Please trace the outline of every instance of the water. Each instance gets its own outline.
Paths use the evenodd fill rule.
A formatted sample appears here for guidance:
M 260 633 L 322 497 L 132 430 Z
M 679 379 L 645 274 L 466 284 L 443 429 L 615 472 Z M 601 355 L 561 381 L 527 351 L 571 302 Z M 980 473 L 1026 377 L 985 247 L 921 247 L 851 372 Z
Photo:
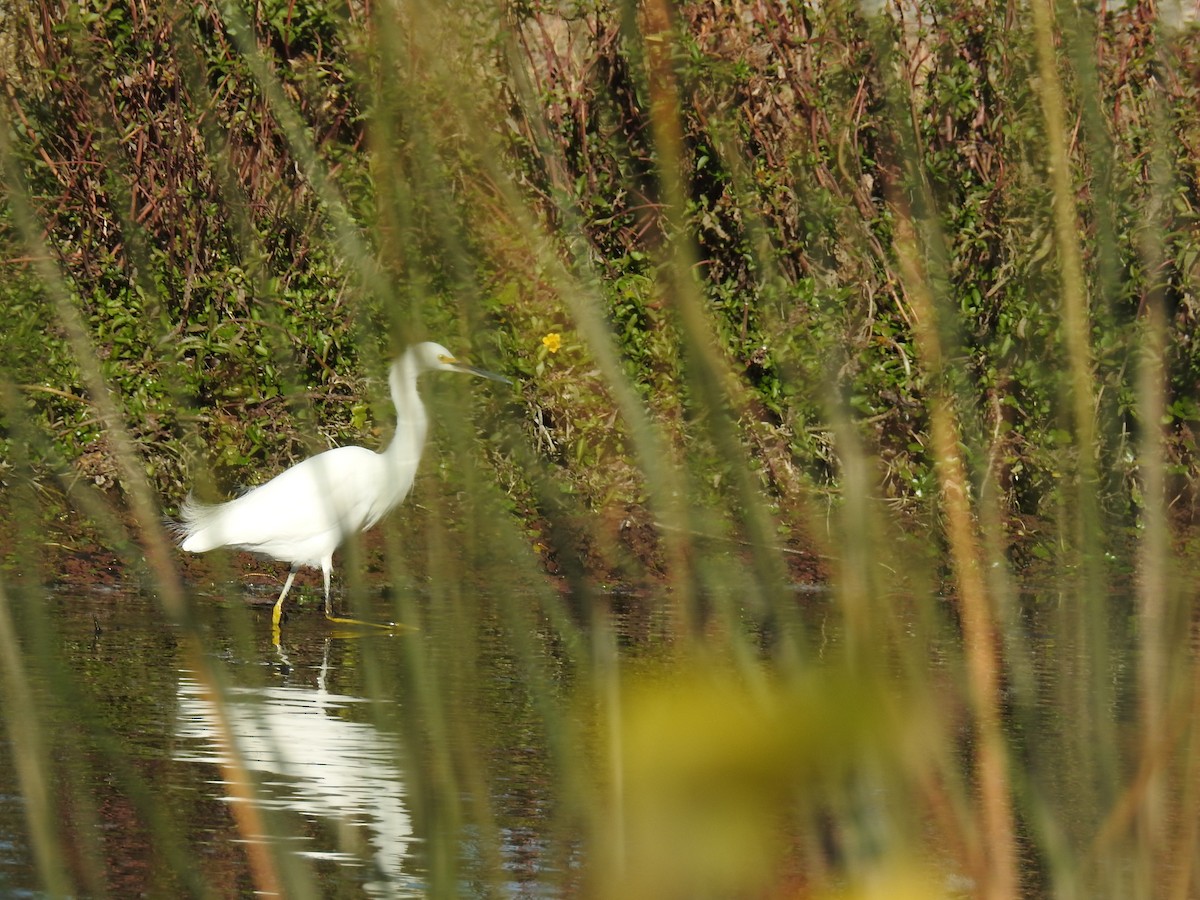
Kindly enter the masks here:
M 198 664 L 188 634 L 165 621 L 155 597 L 139 590 L 74 588 L 10 590 L 10 604 L 34 701 L 51 807 L 70 881 L 81 894 L 246 896 L 270 887 L 288 896 L 424 897 L 436 886 L 462 896 L 562 896 L 589 892 L 587 866 L 611 829 L 592 790 L 603 781 L 604 718 L 593 714 L 604 693 L 578 694 L 580 647 L 596 636 L 571 626 L 571 604 L 563 604 L 558 622 L 533 600 L 495 605 L 485 593 L 433 597 L 414 592 L 408 611 L 423 627 L 393 631 L 330 626 L 313 603 L 296 607 L 276 643 L 268 604 L 212 593 L 196 597 Z M 1047 836 L 1081 857 L 1117 799 L 1137 735 L 1134 622 L 1128 598 L 1114 590 L 1099 625 L 1078 616 L 1073 598 L 1045 589 L 1019 597 L 1009 625 L 1010 657 L 1004 717 L 1016 773 L 1025 895 L 1052 894 Z M 925 604 L 898 602 L 889 612 L 896 623 L 870 652 L 894 656 L 897 693 L 920 690 L 912 709 L 936 723 L 937 738 L 965 772 L 972 747 L 958 672 L 961 658 L 951 601 Z M 814 821 L 836 821 L 810 841 L 792 834 L 794 867 L 868 865 L 885 851 L 897 829 L 944 828 L 942 823 L 886 809 L 920 778 L 889 783 L 883 770 L 818 808 Z M 0 741 L 0 896 L 40 896 L 12 739 Z M 652 600 L 609 596 L 624 670 L 658 658 L 666 645 L 667 619 Z M 818 666 L 841 655 L 843 642 L 833 595 L 805 590 L 796 594 Z M 970 894 L 971 882 L 952 849 L 931 863 L 947 896 Z M 377 596 L 367 613 L 380 621 L 396 617 L 389 600 Z M 1129 868 L 1116 858 L 1096 864 L 1119 884 Z M 205 684 L 211 670 L 222 685 L 219 705 Z M 924 777 L 954 779 L 932 764 Z M 825 788 L 787 781 L 786 790 Z
M 260 688 L 236 688 L 224 712 L 242 757 L 261 789 L 257 801 L 263 808 L 293 813 L 302 820 L 314 823 L 327 822 L 362 833 L 363 848 L 328 847 L 317 835 L 303 834 L 294 843 L 291 851 L 309 859 L 365 869 L 379 875 L 364 877 L 363 888 L 371 895 L 420 896 L 419 881 L 405 869 L 411 864 L 412 820 L 405 802 L 404 774 L 398 739 L 368 722 L 353 721 L 351 708 L 365 700 L 329 690 L 329 639 L 314 688 L 295 682 Z M 232 759 L 220 714 L 190 672 L 180 672 L 174 760 L 220 768 Z M 218 779 L 213 782 L 229 802 L 240 803 L 241 785 Z
M 44 745 L 49 748 L 56 815 L 75 880 L 123 896 L 200 886 L 222 897 L 255 891 L 254 854 L 247 846 L 263 842 L 293 870 L 283 881 L 313 886 L 315 895 L 424 896 L 430 872 L 430 830 L 450 831 L 465 846 L 473 839 L 466 822 L 426 815 L 419 835 L 409 788 L 410 773 L 437 781 L 443 761 L 428 758 L 430 725 L 411 718 L 433 700 L 403 673 L 419 659 L 440 669 L 455 662 L 422 631 L 330 627 L 315 608 L 295 609 L 275 645 L 267 606 L 252 607 L 214 595 L 198 598 L 200 640 L 228 685 L 222 714 L 196 676 L 181 631 L 166 622 L 154 598 L 136 591 L 74 589 L 11 599 L 18 632 L 28 637 L 27 655 Z M 435 726 L 500 757 L 490 772 L 501 861 L 515 890 L 537 893 L 548 860 L 539 860 L 538 810 L 549 807 L 543 748 L 527 744 L 539 738 L 529 723 L 524 692 L 513 692 L 512 664 L 497 657 L 487 702 L 505 709 L 488 708 L 461 676 L 433 686 L 453 718 Z M 36 895 L 36 880 L 9 741 L 0 742 L 0 896 Z M 236 808 L 252 804 L 271 837 L 252 833 Z M 453 787 L 466 805 L 473 802 L 469 783 Z M 468 855 L 458 877 L 478 880 Z M 499 634 L 486 641 L 502 657 Z M 391 618 L 381 600 L 378 621 Z M 238 758 L 245 770 L 240 778 L 232 763 Z M 456 782 L 472 773 L 449 773 Z

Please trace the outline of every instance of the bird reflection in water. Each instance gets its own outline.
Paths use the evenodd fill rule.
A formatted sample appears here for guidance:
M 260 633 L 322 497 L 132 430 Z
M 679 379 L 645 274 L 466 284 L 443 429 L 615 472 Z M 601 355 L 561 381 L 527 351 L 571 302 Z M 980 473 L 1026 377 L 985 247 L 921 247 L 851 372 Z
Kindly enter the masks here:
M 176 760 L 217 765 L 226 773 L 234 770 L 223 727 L 226 723 L 247 770 L 271 776 L 260 779 L 258 787 L 226 785 L 225 800 L 241 802 L 235 798 L 251 796 L 264 807 L 288 811 L 336 825 L 330 831 L 351 846 L 319 847 L 312 838 L 304 840 L 300 853 L 311 858 L 368 867 L 363 887 L 371 896 L 423 896 L 419 880 L 404 870 L 413 836 L 410 814 L 403 801 L 405 789 L 399 742 L 372 725 L 346 718 L 346 709 L 367 701 L 327 690 L 329 639 L 315 688 L 293 685 L 230 689 L 220 711 L 199 681 L 185 671 L 178 684 L 178 716 L 176 732 L 181 741 Z M 352 836 L 366 834 L 365 848 Z

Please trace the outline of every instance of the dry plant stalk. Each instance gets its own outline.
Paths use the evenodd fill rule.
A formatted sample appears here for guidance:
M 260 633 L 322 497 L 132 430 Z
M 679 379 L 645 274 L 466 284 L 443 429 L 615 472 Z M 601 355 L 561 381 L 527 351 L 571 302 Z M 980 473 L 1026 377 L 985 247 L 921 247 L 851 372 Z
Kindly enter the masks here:
M 1060 273 L 1064 339 L 1068 357 L 1071 395 L 1081 492 L 1085 497 L 1095 481 L 1097 441 L 1093 390 L 1094 378 L 1089 338 L 1091 328 L 1086 280 L 1079 238 L 1080 225 L 1076 207 L 1066 120 L 1066 106 L 1058 73 L 1052 12 L 1049 0 L 1035 0 L 1031 5 L 1038 61 L 1038 92 L 1046 130 L 1049 173 L 1053 190 L 1053 218 Z
M 278 895 L 280 882 L 274 860 L 261 840 L 268 832 L 254 797 L 254 786 L 230 725 L 225 697 L 195 627 L 156 499 L 123 416 L 101 370 L 100 359 L 89 332 L 43 240 L 20 177 L 12 164 L 13 154 L 4 132 L 0 129 L 0 170 L 5 176 L 18 227 L 36 263 L 42 285 L 50 297 L 59 326 L 63 329 L 93 404 L 112 443 L 121 483 L 140 535 L 146 562 L 154 577 L 160 604 L 167 617 L 183 627 L 185 655 L 219 718 L 229 751 L 219 764 L 231 788 L 243 802 L 234 804 L 234 817 L 244 838 L 257 890 Z M 45 790 L 31 781 L 32 796 L 40 796 Z
M 942 383 L 943 357 L 937 326 L 935 303 L 922 262 L 911 214 L 905 204 L 896 201 L 896 251 L 904 282 L 903 289 L 911 302 L 916 342 L 933 384 L 929 408 L 933 449 L 962 621 L 968 676 L 968 689 L 976 725 L 975 768 L 981 806 L 978 832 L 968 859 L 983 897 L 993 900 L 1018 896 L 1014 825 L 1008 769 L 1000 718 L 1001 649 L 983 572 L 982 554 L 971 504 L 967 473 L 960 453 L 961 431 L 951 398 Z

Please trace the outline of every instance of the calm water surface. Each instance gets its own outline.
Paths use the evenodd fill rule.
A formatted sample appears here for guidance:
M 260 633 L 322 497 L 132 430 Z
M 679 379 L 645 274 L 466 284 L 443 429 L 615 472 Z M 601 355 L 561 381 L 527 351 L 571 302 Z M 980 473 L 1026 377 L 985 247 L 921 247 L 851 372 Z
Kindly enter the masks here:
M 331 627 L 312 605 L 295 610 L 274 644 L 268 608 L 215 596 L 199 597 L 201 642 L 224 681 L 227 703 L 219 709 L 195 671 L 180 630 L 166 622 L 156 601 L 143 593 L 109 590 L 68 590 L 9 598 L 28 655 L 43 744 L 54 758 L 56 814 L 66 837 L 76 884 L 119 895 L 158 894 L 191 885 L 226 897 L 253 893 L 253 826 L 238 811 L 247 804 L 246 778 L 254 785 L 256 813 L 274 838 L 270 850 L 281 858 L 286 894 L 308 886 L 316 896 L 424 897 L 431 867 L 454 865 L 467 894 L 485 865 L 502 868 L 514 893 L 538 894 L 571 880 L 570 861 L 541 854 L 544 813 L 552 807 L 544 741 L 532 721 L 528 692 L 519 682 L 495 622 L 482 617 L 470 638 L 470 665 L 432 636 L 457 625 L 444 621 L 425 631 Z M 0 739 L 0 896 L 29 896 L 36 883 L 10 743 Z M 469 809 L 486 793 L 490 834 L 445 811 L 445 791 Z M 463 858 L 447 863 L 430 834 L 453 835 Z M 464 760 L 479 759 L 478 771 L 436 750 L 458 744 Z M 245 770 L 240 776 L 231 763 L 229 740 L 236 741 Z M 425 786 L 423 796 L 413 799 L 412 774 Z M 164 858 L 188 873 L 179 884 Z M 376 621 L 392 618 L 381 600 Z M 479 848 L 498 845 L 498 860 Z
M 42 741 L 55 782 L 51 787 L 74 881 L 85 894 L 166 895 L 193 889 L 225 897 L 253 894 L 256 853 L 275 859 L 288 895 L 418 897 L 449 877 L 465 897 L 495 892 L 498 871 L 503 895 L 554 896 L 580 891 L 580 874 L 556 782 L 552 748 L 511 647 L 503 614 L 479 599 L 418 603 L 426 628 L 393 632 L 331 627 L 312 605 L 294 611 L 277 645 L 272 638 L 268 608 L 217 595 L 198 597 L 200 645 L 225 684 L 226 705 L 215 706 L 178 627 L 167 624 L 154 598 L 134 590 L 17 592 L 10 600 L 35 691 Z M 1012 625 L 1026 643 L 1013 688 L 1036 700 L 1010 712 L 1014 753 L 1030 761 L 1028 777 L 1057 804 L 1076 811 L 1061 817 L 1068 841 L 1077 826 L 1081 842 L 1110 798 L 1096 785 L 1095 741 L 1114 740 L 1133 719 L 1130 605 L 1114 597 L 1101 652 L 1071 645 L 1085 631 L 1064 621 L 1069 605 L 1045 593 L 1024 598 Z M 36 881 L 9 741 L 0 741 L 0 896 L 35 896 Z M 628 654 L 666 632 L 662 617 L 629 615 L 620 619 Z M 827 596 L 814 591 L 801 598 L 823 653 L 838 640 L 825 626 Z M 957 649 L 951 638 L 929 643 L 926 658 L 934 683 Z M 553 638 L 534 635 L 544 659 L 543 675 L 553 683 L 561 671 Z M 1039 892 L 1039 860 L 1027 859 L 1030 894 Z M 244 769 L 231 765 L 230 741 L 236 742 Z M 378 620 L 393 616 L 379 599 Z M 1095 714 L 1078 716 L 1081 703 Z

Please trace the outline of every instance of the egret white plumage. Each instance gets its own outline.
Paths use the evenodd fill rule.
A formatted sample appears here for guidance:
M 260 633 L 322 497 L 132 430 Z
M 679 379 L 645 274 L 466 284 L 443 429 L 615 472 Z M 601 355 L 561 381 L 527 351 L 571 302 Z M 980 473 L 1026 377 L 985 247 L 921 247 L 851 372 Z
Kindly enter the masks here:
M 426 371 L 458 371 L 510 383 L 508 378 L 461 363 L 438 342 L 416 343 L 391 364 L 389 375 L 390 394 L 396 410 L 396 433 L 388 446 L 378 453 L 353 445 L 324 451 L 293 466 L 271 480 L 230 501 L 212 505 L 196 502 L 190 495 L 183 505 L 177 530 L 182 550 L 201 553 L 221 546 L 249 550 L 292 565 L 273 610 L 273 624 L 279 625 L 284 601 L 300 567 L 320 568 L 323 574 L 326 616 L 332 618 L 330 587 L 333 553 L 348 536 L 370 528 L 407 496 L 415 477 L 428 428 L 428 417 L 417 390 L 417 378 Z

